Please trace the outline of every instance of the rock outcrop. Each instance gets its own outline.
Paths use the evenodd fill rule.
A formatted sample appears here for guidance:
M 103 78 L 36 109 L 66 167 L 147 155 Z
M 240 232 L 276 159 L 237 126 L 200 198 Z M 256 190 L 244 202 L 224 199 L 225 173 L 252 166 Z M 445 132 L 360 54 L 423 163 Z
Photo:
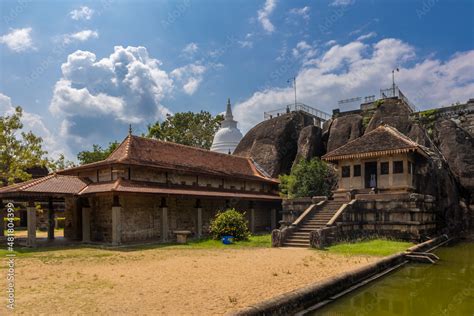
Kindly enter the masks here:
M 469 133 L 459 126 L 453 121 L 449 119 L 442 119 L 435 122 L 435 141 L 442 154 L 446 159 L 451 170 L 457 178 L 462 187 L 473 194 L 474 192 L 474 139 Z
M 307 126 L 301 130 L 298 140 L 297 147 L 297 154 L 294 163 L 298 163 L 301 159 L 308 160 L 316 156 L 321 157 L 325 152 L 325 147 L 322 138 L 322 132 L 321 128 L 317 126 L 311 125 L 312 126 Z
M 382 124 L 386 124 L 396 128 L 397 130 L 406 135 L 408 134 L 411 128 L 412 124 L 409 118 L 410 118 L 411 111 L 409 107 L 400 100 L 398 99 L 386 99 L 378 105 L 364 132 L 367 133 L 373 130 Z
M 327 153 L 338 148 L 348 142 L 359 137 L 363 134 L 363 128 L 362 124 L 363 118 L 360 114 L 351 114 L 349 115 L 341 116 L 333 120 L 329 127 L 329 134 L 327 144 Z
M 283 115 L 264 121 L 257 125 L 248 132 L 241 141 L 235 150 L 234 155 L 252 158 L 268 173 L 275 178 L 280 174 L 289 173 L 298 152 L 298 144 L 301 132 L 305 127 L 314 125 L 313 117 L 303 112 L 299 111 Z M 307 131 L 307 135 L 313 138 L 314 141 L 318 142 L 317 135 L 313 135 L 313 131 Z

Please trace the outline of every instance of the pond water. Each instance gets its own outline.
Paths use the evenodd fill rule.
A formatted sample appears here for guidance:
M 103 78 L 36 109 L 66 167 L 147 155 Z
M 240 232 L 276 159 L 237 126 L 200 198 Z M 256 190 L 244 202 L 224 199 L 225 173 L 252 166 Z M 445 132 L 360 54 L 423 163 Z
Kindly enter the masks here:
M 375 315 L 380 316 L 387 315 L 414 315 L 419 316 L 442 315 L 474 315 L 474 242 L 464 242 L 437 249 L 435 253 L 441 258 L 435 265 L 410 263 L 385 277 L 341 298 L 319 310 L 312 312 L 307 315 Z

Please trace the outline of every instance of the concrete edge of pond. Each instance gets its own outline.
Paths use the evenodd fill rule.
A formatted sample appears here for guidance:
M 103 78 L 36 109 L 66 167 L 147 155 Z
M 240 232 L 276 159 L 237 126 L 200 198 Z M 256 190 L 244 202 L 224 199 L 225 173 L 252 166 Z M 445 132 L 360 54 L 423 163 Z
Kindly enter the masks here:
M 240 316 L 263 315 L 292 315 L 310 308 L 314 310 L 325 305 L 330 302 L 390 272 L 395 270 L 408 262 L 405 257 L 405 253 L 416 252 L 423 252 L 430 251 L 445 243 L 450 240 L 446 234 L 408 248 L 406 252 L 396 254 L 386 257 L 357 269 L 332 277 L 322 282 L 317 282 L 301 288 L 274 297 L 269 299 L 233 312 L 229 315 Z

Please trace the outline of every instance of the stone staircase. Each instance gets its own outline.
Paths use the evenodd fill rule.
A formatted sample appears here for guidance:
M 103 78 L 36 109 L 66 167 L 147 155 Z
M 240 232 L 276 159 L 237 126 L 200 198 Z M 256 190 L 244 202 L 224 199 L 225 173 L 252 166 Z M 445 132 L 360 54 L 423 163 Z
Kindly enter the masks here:
M 326 225 L 331 219 L 343 204 L 349 202 L 346 200 L 338 199 L 336 200 L 329 200 L 321 206 L 317 207 L 311 214 L 307 215 L 303 222 L 287 237 L 283 244 L 284 247 L 310 247 L 309 235 L 311 231 L 325 227 Z

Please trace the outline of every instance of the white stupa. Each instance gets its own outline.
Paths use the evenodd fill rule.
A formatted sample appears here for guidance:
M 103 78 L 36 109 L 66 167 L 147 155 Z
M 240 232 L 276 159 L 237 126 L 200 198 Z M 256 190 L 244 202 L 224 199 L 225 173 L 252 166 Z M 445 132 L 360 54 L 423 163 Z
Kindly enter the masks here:
M 225 115 L 225 119 L 221 122 L 221 126 L 214 136 L 213 143 L 211 147 L 211 151 L 219 152 L 221 153 L 232 154 L 242 138 L 243 138 L 242 134 L 237 127 L 237 121 L 234 121 L 232 113 L 230 99 L 228 99 L 226 112 Z

